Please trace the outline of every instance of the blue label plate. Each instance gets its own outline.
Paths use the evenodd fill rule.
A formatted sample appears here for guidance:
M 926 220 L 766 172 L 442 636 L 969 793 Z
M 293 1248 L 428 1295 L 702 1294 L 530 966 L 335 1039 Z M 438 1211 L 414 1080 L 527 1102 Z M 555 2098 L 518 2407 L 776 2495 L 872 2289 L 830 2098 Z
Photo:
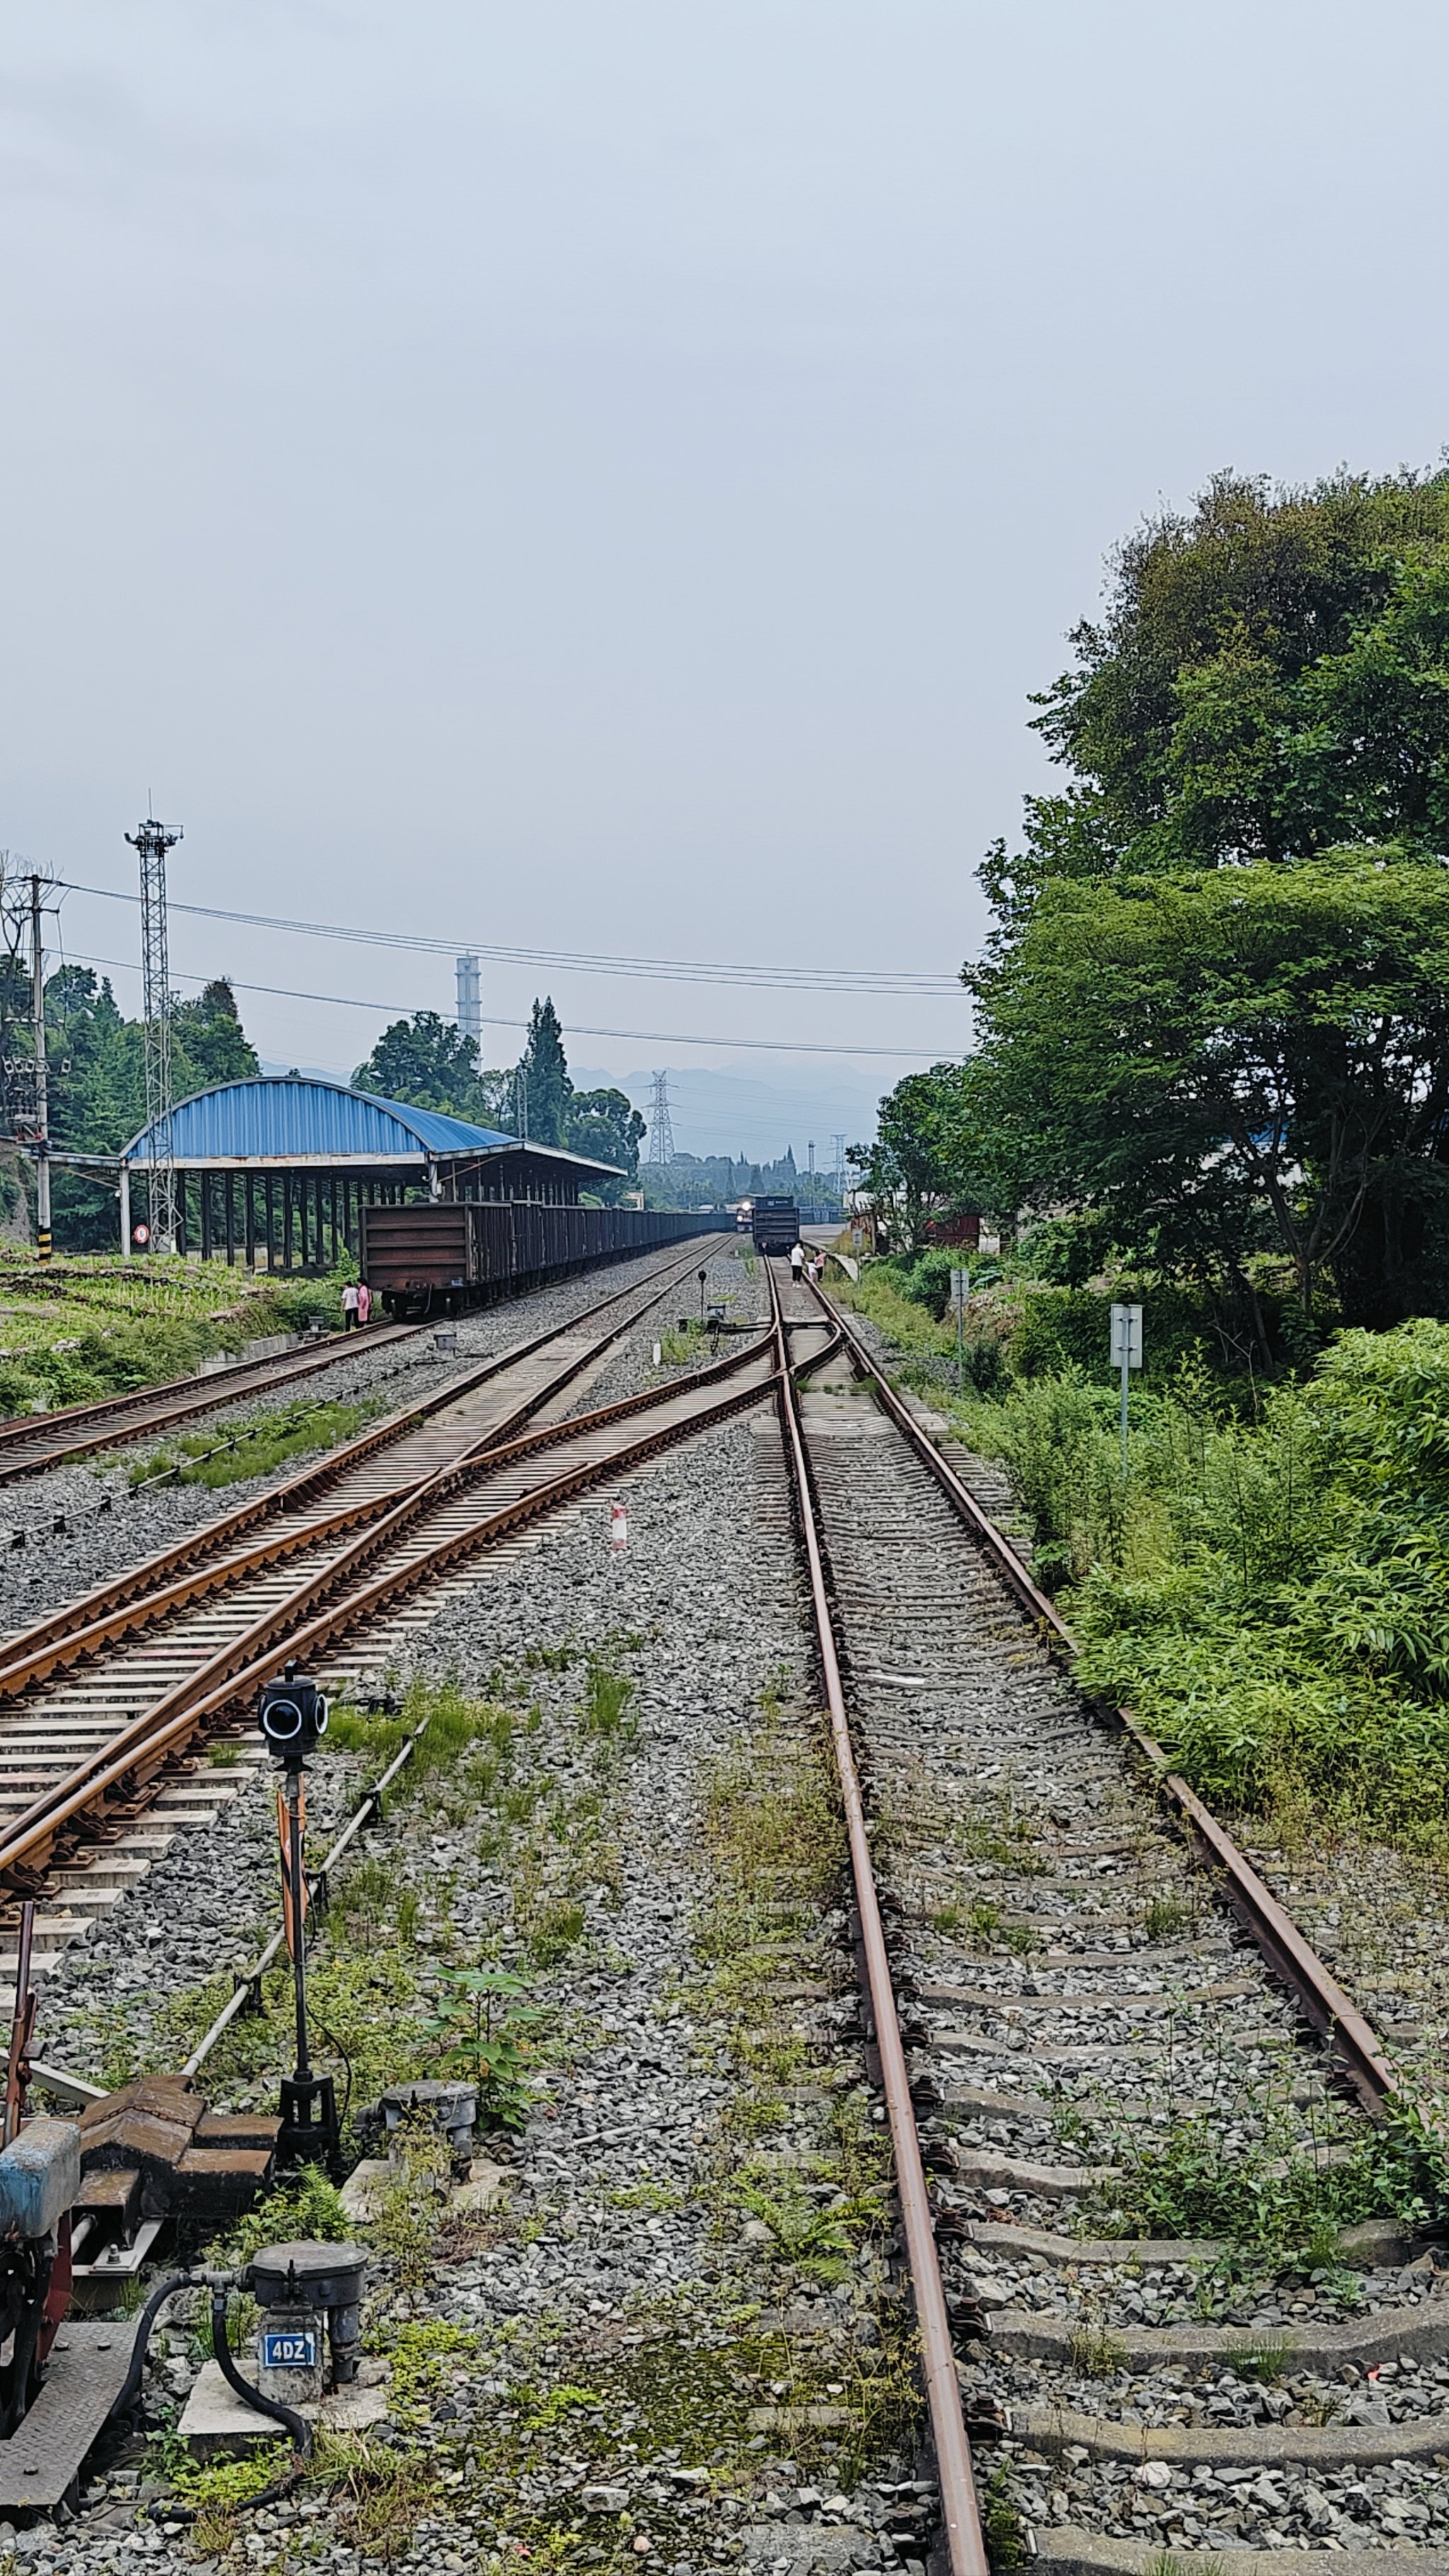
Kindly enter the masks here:
M 317 2337 L 310 2331 L 264 2331 L 261 2337 L 261 2361 L 263 2369 L 315 2369 L 317 2357 Z

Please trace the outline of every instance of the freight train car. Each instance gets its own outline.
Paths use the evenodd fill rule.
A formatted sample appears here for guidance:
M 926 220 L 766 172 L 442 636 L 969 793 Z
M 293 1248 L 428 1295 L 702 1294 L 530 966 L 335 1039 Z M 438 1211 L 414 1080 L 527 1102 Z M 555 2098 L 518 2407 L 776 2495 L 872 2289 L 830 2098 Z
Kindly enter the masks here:
M 369 1206 L 362 1208 L 361 1271 L 390 1317 L 415 1320 L 496 1301 L 599 1263 L 624 1258 L 700 1234 L 722 1231 L 718 1215 L 545 1205 L 524 1201 L 446 1202 Z
M 759 1196 L 753 1201 L 752 1232 L 755 1247 L 764 1254 L 788 1251 L 801 1238 L 798 1205 L 793 1199 L 783 1196 Z

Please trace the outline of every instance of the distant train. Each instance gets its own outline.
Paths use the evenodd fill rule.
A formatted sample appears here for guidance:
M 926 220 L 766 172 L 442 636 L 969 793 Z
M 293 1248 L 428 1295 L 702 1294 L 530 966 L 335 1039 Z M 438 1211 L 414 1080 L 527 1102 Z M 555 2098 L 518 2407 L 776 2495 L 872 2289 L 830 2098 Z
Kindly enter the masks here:
M 756 1249 L 767 1254 L 789 1251 L 800 1240 L 800 1225 L 798 1205 L 794 1199 L 784 1196 L 759 1196 L 752 1203 L 751 1232 Z
M 421 1203 L 363 1207 L 360 1271 L 389 1315 L 402 1321 L 451 1314 L 530 1289 L 552 1278 L 723 1228 L 716 1214 L 544 1205 L 526 1201 Z

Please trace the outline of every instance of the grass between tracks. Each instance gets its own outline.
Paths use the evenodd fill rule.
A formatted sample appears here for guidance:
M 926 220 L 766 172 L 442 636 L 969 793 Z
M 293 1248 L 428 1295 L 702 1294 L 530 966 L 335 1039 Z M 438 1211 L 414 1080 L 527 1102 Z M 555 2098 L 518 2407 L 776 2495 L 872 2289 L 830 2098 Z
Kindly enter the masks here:
M 40 1269 L 32 1255 L 0 1252 L 0 1416 L 123 1394 L 186 1374 L 212 1355 L 238 1352 L 251 1340 L 302 1329 L 314 1316 L 340 1327 L 340 1280 L 288 1281 L 254 1277 L 224 1264 L 72 1257 Z
M 236 1423 L 173 1436 L 165 1445 L 129 1463 L 128 1482 L 133 1488 L 162 1480 L 214 1489 L 267 1472 L 292 1459 L 340 1445 L 390 1407 L 388 1397 L 381 1395 L 351 1403 L 311 1399 L 246 1416 Z

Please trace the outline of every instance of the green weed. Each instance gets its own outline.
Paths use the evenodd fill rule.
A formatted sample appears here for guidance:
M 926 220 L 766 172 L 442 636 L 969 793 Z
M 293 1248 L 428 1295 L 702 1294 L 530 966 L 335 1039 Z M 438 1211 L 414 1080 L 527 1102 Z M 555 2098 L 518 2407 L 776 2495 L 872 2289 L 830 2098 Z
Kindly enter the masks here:
M 438 2007 L 422 2025 L 423 2035 L 434 2043 L 435 2064 L 477 2086 L 480 2115 L 485 2121 L 511 2130 L 524 2127 L 532 2102 L 527 2077 L 541 2014 L 521 2000 L 527 1990 L 518 1978 L 497 1968 L 473 1967 L 443 1969 Z
M 1114 2376 L 1126 2367 L 1126 2346 L 1108 2331 L 1085 2324 L 1073 2332 L 1070 2349 L 1072 2367 L 1083 2377 L 1106 2379 Z
M 127 1479 L 133 1488 L 161 1479 L 213 1489 L 270 1471 L 290 1459 L 338 1445 L 350 1439 L 383 1409 L 383 1397 L 350 1403 L 303 1402 L 242 1419 L 237 1425 L 180 1435 L 130 1466 Z
M 1148 1940 L 1154 1944 L 1171 1941 L 1189 1929 L 1193 1922 L 1193 1908 L 1185 1897 L 1175 1892 L 1158 1892 L 1151 1897 L 1144 1908 L 1143 1923 Z
M 1026 2534 L 1020 2513 L 1013 2496 L 1010 2467 L 1002 2461 L 992 2469 L 982 2490 L 981 2503 L 982 2534 L 993 2576 L 1017 2576 L 1027 2561 Z

